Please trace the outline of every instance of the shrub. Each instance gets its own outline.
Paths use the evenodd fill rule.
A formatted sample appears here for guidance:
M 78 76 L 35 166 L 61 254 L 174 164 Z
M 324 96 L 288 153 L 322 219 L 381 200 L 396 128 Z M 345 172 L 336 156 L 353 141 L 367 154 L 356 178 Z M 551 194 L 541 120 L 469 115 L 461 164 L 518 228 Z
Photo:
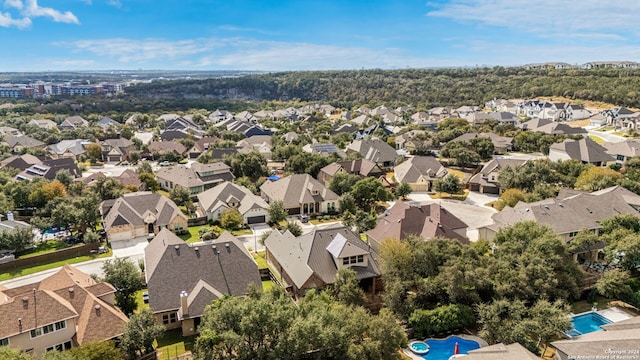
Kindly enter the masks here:
M 415 331 L 418 338 L 427 337 L 449 331 L 464 328 L 474 322 L 473 310 L 468 306 L 459 304 L 452 304 L 438 307 L 432 310 L 427 310 L 421 309 L 415 310 L 409 318 L 409 324 Z

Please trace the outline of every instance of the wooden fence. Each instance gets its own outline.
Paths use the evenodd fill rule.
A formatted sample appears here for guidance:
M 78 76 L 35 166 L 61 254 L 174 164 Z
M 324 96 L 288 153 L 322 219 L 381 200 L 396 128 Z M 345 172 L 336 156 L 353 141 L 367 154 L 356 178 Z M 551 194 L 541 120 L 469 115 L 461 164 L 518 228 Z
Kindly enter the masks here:
M 59 261 L 81 256 L 97 253 L 98 249 L 101 245 L 100 243 L 90 243 L 92 244 L 87 244 L 59 250 L 53 252 L 31 257 L 20 259 L 5 263 L 0 264 L 0 272 L 8 272 L 15 269 L 24 267 L 35 266 L 41 264 Z

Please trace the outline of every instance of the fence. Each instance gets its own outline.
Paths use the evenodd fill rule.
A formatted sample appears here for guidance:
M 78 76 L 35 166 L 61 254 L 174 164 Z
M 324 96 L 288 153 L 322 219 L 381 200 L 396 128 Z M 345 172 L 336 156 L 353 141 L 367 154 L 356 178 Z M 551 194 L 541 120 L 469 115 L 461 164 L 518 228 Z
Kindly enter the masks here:
M 93 243 L 59 250 L 53 252 L 31 257 L 0 264 L 0 272 L 7 272 L 19 268 L 33 266 L 41 264 L 59 261 L 81 256 L 97 253 L 98 249 L 101 245 L 100 243 Z
M 207 224 L 208 220 L 206 216 L 203 217 L 191 218 L 188 219 L 188 225 L 189 227 L 203 225 Z

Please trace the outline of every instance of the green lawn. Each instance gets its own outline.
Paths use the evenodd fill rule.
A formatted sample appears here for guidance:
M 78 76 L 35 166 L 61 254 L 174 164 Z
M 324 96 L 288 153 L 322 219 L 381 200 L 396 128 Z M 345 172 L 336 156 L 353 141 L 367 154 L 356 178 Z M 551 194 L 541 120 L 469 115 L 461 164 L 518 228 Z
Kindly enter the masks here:
M 597 143 L 597 144 L 603 144 L 607 142 L 602 138 L 598 136 L 592 135 L 588 135 L 588 138 Z
M 137 307 L 135 312 L 137 313 L 144 309 L 149 307 L 149 305 L 144 303 L 143 298 L 143 292 L 149 291 L 147 289 L 143 289 L 136 292 L 136 299 Z
M 170 197 L 169 192 L 165 190 L 158 190 L 157 193 L 168 198 Z
M 266 259 L 266 251 L 261 251 L 256 253 L 252 253 L 253 257 L 257 263 L 259 269 L 263 269 L 268 268 L 268 265 Z
M 268 291 L 275 286 L 275 283 L 271 280 L 263 280 L 262 283 L 262 287 L 264 292 Z
M 433 199 L 447 199 L 463 201 L 465 200 L 468 194 L 468 191 L 464 191 L 464 192 L 456 194 L 442 193 L 438 192 L 433 194 L 429 194 L 429 196 Z
M 76 257 L 72 257 L 67 259 L 35 266 L 27 267 L 20 267 L 15 269 L 9 270 L 9 272 L 4 273 L 0 273 L 0 281 L 9 280 L 18 277 L 22 276 L 36 273 L 42 271 L 51 269 L 62 266 L 65 264 L 74 264 L 96 259 L 101 258 L 112 256 L 112 252 L 110 248 L 107 248 L 108 252 L 103 254 L 97 255 L 89 255 Z
M 232 229 L 231 234 L 235 236 L 249 235 L 253 235 L 253 231 L 250 229 L 241 229 L 239 230 L 233 230 Z
M 173 329 L 165 332 L 164 336 L 156 341 L 156 349 L 158 352 L 158 359 L 174 359 L 178 356 L 183 354 L 187 351 L 193 350 L 196 338 L 196 336 L 190 336 L 186 337 L 182 336 L 180 329 Z
M 311 223 L 315 225 L 332 222 L 341 222 L 342 220 L 342 218 L 340 217 L 336 218 L 332 218 L 327 220 L 322 219 L 322 217 L 315 219 L 311 219 L 310 222 Z
M 583 300 L 571 304 L 571 312 L 575 314 L 584 313 L 582 312 L 590 311 L 592 307 L 593 303 Z M 609 304 L 609 299 L 599 296 L 598 295 L 597 300 L 598 306 L 597 304 L 598 309 L 603 309 L 611 307 Z
M 188 243 L 201 241 L 199 237 L 199 232 L 198 234 L 199 229 L 203 228 L 207 228 L 210 226 L 208 225 L 200 225 L 202 226 L 197 226 L 189 227 L 188 229 L 188 233 L 184 234 L 178 236 L 184 240 Z
M 16 255 L 17 258 L 27 258 L 40 255 L 51 252 L 71 247 L 72 245 L 70 245 L 62 241 L 54 240 L 49 240 L 47 241 L 39 242 L 36 246 L 30 249 L 25 250 Z M 81 244 L 73 245 L 74 246 L 81 246 Z

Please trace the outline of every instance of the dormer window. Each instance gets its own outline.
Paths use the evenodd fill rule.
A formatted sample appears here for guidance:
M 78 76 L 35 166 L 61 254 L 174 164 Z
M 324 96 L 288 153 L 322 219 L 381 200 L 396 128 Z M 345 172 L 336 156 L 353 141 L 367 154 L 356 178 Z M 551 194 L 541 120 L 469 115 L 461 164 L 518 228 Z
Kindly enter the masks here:
M 355 256 L 352 256 L 343 258 L 343 265 L 348 265 L 353 264 L 364 263 L 364 255 L 359 255 Z

